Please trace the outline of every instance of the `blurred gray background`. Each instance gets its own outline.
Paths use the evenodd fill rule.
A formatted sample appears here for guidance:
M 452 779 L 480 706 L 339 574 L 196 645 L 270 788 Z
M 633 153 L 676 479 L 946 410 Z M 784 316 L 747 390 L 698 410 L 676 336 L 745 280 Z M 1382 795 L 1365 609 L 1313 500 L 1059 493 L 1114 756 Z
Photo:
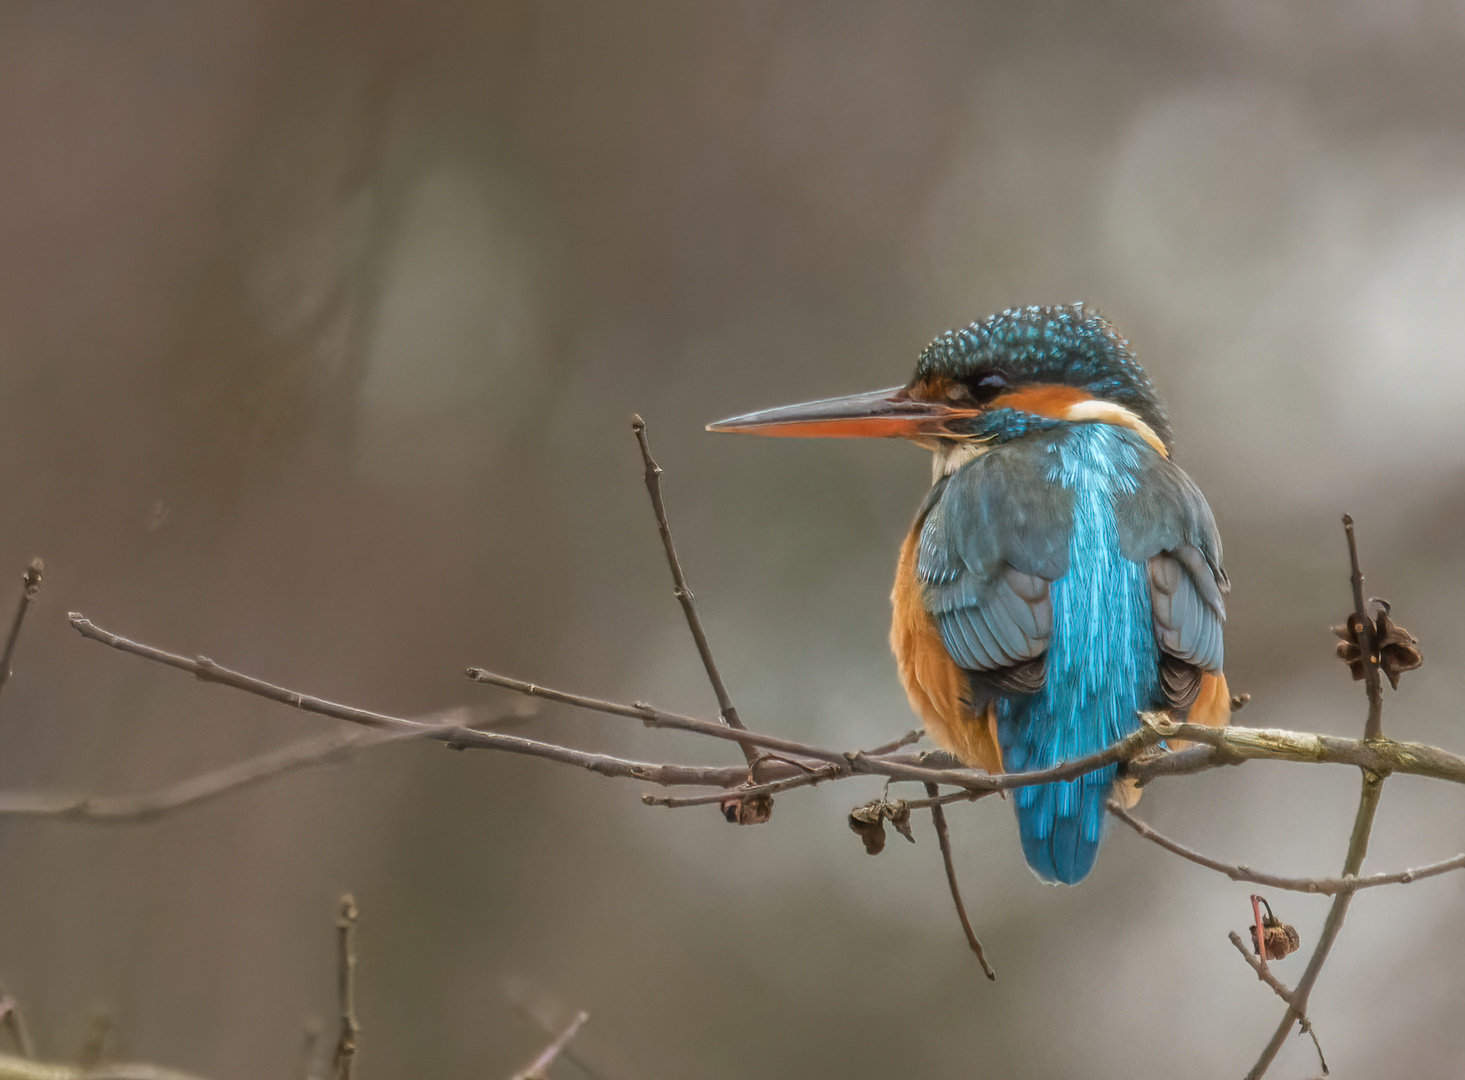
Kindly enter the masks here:
M 470 663 L 573 690 L 711 715 L 714 707 L 667 580 L 627 419 L 647 417 L 686 565 L 735 699 L 752 726 L 840 747 L 871 745 L 913 726 L 885 644 L 893 557 L 928 478 L 926 455 L 901 444 L 715 439 L 704 423 L 753 408 L 895 384 L 934 334 L 1013 304 L 1089 301 L 1120 325 L 1170 401 L 1180 452 L 1220 519 L 1233 581 L 1228 668 L 1250 724 L 1359 734 L 1365 708 L 1327 633 L 1350 605 L 1340 513 L 1356 515 L 1371 587 L 1422 640 L 1428 663 L 1389 703 L 1386 731 L 1460 749 L 1465 400 L 1465 5 L 1416 2 L 809 3 L 89 2 L 49 0 L 0 6 L 0 584 L 7 619 L 27 560 L 41 554 L 49 572 L 0 706 L 0 788 L 136 792 L 330 726 L 78 639 L 64 613 L 308 691 L 404 715 L 469 704 L 489 716 L 513 703 L 461 677 Z M 994 800 L 953 809 L 958 865 L 1000 981 L 989 986 L 963 946 L 928 823 L 872 860 L 845 827 L 845 811 L 879 792 L 875 780 L 786 795 L 768 827 L 734 829 L 713 811 L 643 808 L 637 787 L 529 760 L 398 744 L 142 827 L 0 820 L 0 971 L 52 1058 L 73 1053 L 94 1007 L 116 1010 L 119 1053 L 227 1078 L 292 1076 L 304 1016 L 333 1014 L 333 903 L 349 887 L 361 902 L 361 1077 L 506 1077 L 547 1039 L 516 999 L 558 1018 L 591 1012 L 577 1049 L 601 1078 L 1240 1076 L 1281 1017 L 1225 938 L 1245 926 L 1249 890 L 1116 831 L 1082 888 L 1045 888 L 1024 869 L 1009 808 Z M 1360 896 L 1311 1007 L 1331 1062 L 1341 1074 L 1455 1078 L 1465 1071 L 1465 875 Z M 1351 770 L 1256 764 L 1156 786 L 1141 808 L 1156 825 L 1218 857 L 1294 874 L 1337 872 L 1358 790 Z M 1465 797 L 1446 785 L 1402 778 L 1387 785 L 1369 868 L 1400 870 L 1465 848 Z M 732 763 L 736 749 L 548 707 L 521 731 L 633 755 Z M 1272 895 L 1311 947 L 1327 902 Z M 1314 1075 L 1311 1044 L 1293 1038 L 1274 1075 Z

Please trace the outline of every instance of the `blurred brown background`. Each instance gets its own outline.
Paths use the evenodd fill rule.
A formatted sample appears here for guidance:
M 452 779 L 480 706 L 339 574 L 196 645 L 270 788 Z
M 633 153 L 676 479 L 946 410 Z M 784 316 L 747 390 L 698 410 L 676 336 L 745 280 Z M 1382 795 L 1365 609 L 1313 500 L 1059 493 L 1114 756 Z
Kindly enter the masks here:
M 682 551 L 735 699 L 753 726 L 843 747 L 867 746 L 913 725 L 884 643 L 894 552 L 928 478 L 925 455 L 901 445 L 713 439 L 701 425 L 752 408 L 896 384 L 935 333 L 1013 304 L 1090 301 L 1119 323 L 1169 399 L 1186 465 L 1207 492 L 1225 534 L 1233 591 L 1228 670 L 1252 724 L 1357 734 L 1364 707 L 1327 634 L 1349 605 L 1340 512 L 1358 517 L 1369 583 L 1423 641 L 1428 665 L 1391 700 L 1385 730 L 1461 749 L 1465 294 L 1465 6 L 1424 3 L 665 3 L 100 3 L 41 0 L 0 6 L 0 500 L 0 609 L 8 613 L 28 559 L 44 555 L 49 573 L 0 706 L 0 787 L 135 792 L 325 728 L 328 724 L 82 642 L 64 613 L 323 695 L 402 714 L 510 704 L 461 678 L 469 663 L 605 696 L 710 714 L 714 708 L 667 581 L 627 421 L 633 409 L 649 421 Z M 878 782 L 788 795 L 767 828 L 728 828 L 715 812 L 645 809 L 634 786 L 523 759 L 396 745 L 143 827 L 0 821 L 0 971 L 53 1058 L 72 1053 L 95 1005 L 117 1010 L 121 1053 L 227 1078 L 291 1076 L 306 1014 L 332 1015 L 334 897 L 349 887 L 361 902 L 362 1077 L 506 1077 L 546 1040 L 511 999 L 528 994 L 593 1017 L 576 1046 L 602 1078 L 1239 1076 L 1281 1015 L 1224 938 L 1244 925 L 1248 890 L 1116 832 L 1081 889 L 1045 888 L 1023 868 L 1010 811 L 993 800 L 952 813 L 968 901 L 1002 979 L 988 986 L 962 944 L 932 837 L 867 858 L 842 819 Z M 1361 896 L 1311 1007 L 1330 1060 L 1351 1075 L 1460 1076 L 1465 876 Z M 1336 872 L 1358 787 L 1352 771 L 1255 764 L 1156 787 L 1142 808 L 1157 825 L 1218 856 L 1293 874 Z M 1445 785 L 1400 778 L 1387 787 L 1370 868 L 1397 869 L 1461 851 L 1465 798 Z M 734 762 L 734 748 L 548 708 L 524 730 L 641 756 Z M 1272 900 L 1312 945 L 1326 902 L 1292 895 Z M 1311 1045 L 1292 1039 L 1275 1075 L 1312 1075 Z

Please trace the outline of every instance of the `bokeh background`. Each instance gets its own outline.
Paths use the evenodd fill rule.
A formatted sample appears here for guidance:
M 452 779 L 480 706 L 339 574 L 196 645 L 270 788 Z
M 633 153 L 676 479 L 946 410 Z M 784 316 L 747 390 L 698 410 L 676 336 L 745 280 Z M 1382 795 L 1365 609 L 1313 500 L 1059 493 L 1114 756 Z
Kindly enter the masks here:
M 64 613 L 336 699 L 409 716 L 463 705 L 491 717 L 514 703 L 461 677 L 469 663 L 572 689 L 711 715 L 713 704 L 669 587 L 627 420 L 646 416 L 690 577 L 735 699 L 754 726 L 844 748 L 874 744 L 913 726 L 885 645 L 893 556 L 927 480 L 926 455 L 903 445 L 714 439 L 704 423 L 753 408 L 897 384 L 934 334 L 1013 304 L 1089 301 L 1122 327 L 1170 401 L 1183 462 L 1217 511 L 1233 581 L 1227 667 L 1252 724 L 1358 734 L 1365 709 L 1327 633 L 1350 604 L 1339 514 L 1356 515 L 1371 586 L 1424 642 L 1427 666 L 1390 699 L 1386 730 L 1458 749 L 1465 596 L 1465 336 L 1465 5 L 1415 1 L 914 3 L 219 2 L 37 0 L 0 6 L 0 580 L 43 555 L 49 572 L 0 705 L 0 788 L 119 793 L 143 790 L 331 726 L 80 640 Z M 537 1020 L 592 1014 L 575 1048 L 600 1078 L 1240 1076 L 1271 1032 L 1281 1009 L 1225 941 L 1246 923 L 1248 890 L 1116 832 L 1081 889 L 1045 888 L 1023 866 L 1009 809 L 994 800 L 953 810 L 959 870 L 1001 981 L 989 986 L 963 946 L 928 823 L 872 860 L 843 822 L 875 780 L 787 795 L 766 827 L 729 828 L 714 810 L 649 810 L 635 787 L 531 760 L 397 744 L 144 826 L 0 820 L 0 972 L 51 1058 L 72 1054 L 97 1007 L 117 1015 L 116 1052 L 224 1079 L 295 1075 L 304 1017 L 332 1017 L 334 898 L 352 888 L 361 904 L 362 1078 L 508 1076 L 547 1040 Z M 1459 1076 L 1465 1069 L 1465 876 L 1361 895 L 1312 1003 L 1329 1061 L 1348 1075 Z M 1336 872 L 1359 786 L 1349 770 L 1254 764 L 1155 787 L 1142 807 L 1156 825 L 1220 857 L 1295 874 Z M 1398 870 L 1465 848 L 1465 798 L 1446 785 L 1400 778 L 1387 785 L 1369 867 Z M 730 763 L 736 749 L 547 707 L 516 730 L 638 756 Z M 1277 911 L 1315 942 L 1326 901 L 1278 894 Z M 1275 1075 L 1314 1075 L 1311 1044 L 1293 1038 Z

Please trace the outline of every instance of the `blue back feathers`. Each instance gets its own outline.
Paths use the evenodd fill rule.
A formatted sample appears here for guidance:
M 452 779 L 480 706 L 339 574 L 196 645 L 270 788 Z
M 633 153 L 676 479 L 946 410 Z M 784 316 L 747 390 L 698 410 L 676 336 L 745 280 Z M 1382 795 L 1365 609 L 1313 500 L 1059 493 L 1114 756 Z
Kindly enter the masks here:
M 935 485 L 923 510 L 917 570 L 925 603 L 953 660 L 969 673 L 972 713 L 994 706 L 1005 769 L 1016 772 L 1042 769 L 1096 752 L 1138 728 L 1138 712 L 1166 707 L 1161 677 L 1161 652 L 1204 670 L 1220 670 L 1224 583 L 1219 538 L 1205 500 L 1187 476 L 1131 430 L 1103 423 L 1069 423 L 997 410 L 990 412 L 992 447 Z M 1026 860 L 1044 880 L 1076 884 L 1093 866 L 1116 769 L 1112 766 L 1075 780 L 1016 789 L 1013 794 Z
M 1096 752 L 1138 728 L 1138 711 L 1159 706 L 1158 659 L 1145 566 L 1122 555 L 1113 500 L 1117 493 L 1135 493 L 1140 450 L 1120 431 L 1105 424 L 1076 425 L 1050 452 L 1048 480 L 1072 496 L 1069 572 L 1052 584 L 1053 632 L 1048 648 L 1046 685 L 1034 695 L 1004 695 L 997 700 L 998 735 L 1008 771 L 1034 771 Z M 1024 851 L 1030 866 L 1045 880 L 1075 884 L 1090 872 L 1099 846 L 1108 798 L 1117 769 L 1112 766 L 1074 780 L 1017 789 L 1013 794 Z

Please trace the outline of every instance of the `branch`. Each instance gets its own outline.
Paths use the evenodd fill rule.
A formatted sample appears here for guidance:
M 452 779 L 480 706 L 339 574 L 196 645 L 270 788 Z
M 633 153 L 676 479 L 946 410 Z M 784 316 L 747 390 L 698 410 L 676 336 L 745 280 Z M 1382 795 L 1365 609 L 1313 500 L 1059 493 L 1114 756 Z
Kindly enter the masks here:
M 346 729 L 292 743 L 285 747 L 136 796 L 78 796 L 0 792 L 0 816 L 53 817 L 96 823 L 123 823 L 149 820 L 291 772 L 340 759 L 365 748 L 413 736 Z
M 715 804 L 720 805 L 732 800 L 743 800 L 780 793 L 785 791 L 814 785 L 826 780 L 837 779 L 844 775 L 838 765 L 831 763 L 784 779 L 757 784 L 750 784 L 690 797 L 672 797 L 643 794 L 642 799 L 644 805 L 677 808 Z
M 1354 892 L 1350 890 L 1336 894 L 1332 902 L 1317 945 L 1293 995 L 1292 1005 L 1246 1079 L 1260 1080 L 1280 1050 L 1295 1021 L 1304 1022 L 1309 996 L 1345 920 Z M 1363 595 L 1363 576 L 1358 558 L 1353 519 L 1345 514 L 1343 520 L 1349 551 L 1356 620 L 1360 628 L 1359 641 L 1369 704 L 1364 744 L 1371 747 L 1384 742 L 1381 733 L 1382 694 L 1372 622 L 1368 616 Z M 1354 824 L 1341 877 L 1356 877 L 1365 859 L 1383 784 L 1389 772 L 1362 766 L 1362 787 Z
M 1229 939 L 1256 973 L 1261 981 L 1265 983 L 1291 1008 L 1294 1004 L 1294 994 L 1269 971 L 1264 962 L 1246 949 L 1241 938 L 1235 931 L 1230 931 Z M 1305 1015 L 1299 1015 L 1298 1022 L 1301 1029 L 1310 1035 L 1318 1055 L 1322 1073 L 1326 1076 L 1329 1072 L 1325 1057 L 1311 1020 Z
M 0 1080 L 201 1080 L 196 1075 L 145 1064 L 110 1064 L 89 1068 L 83 1066 L 36 1062 L 23 1058 L 0 1054 Z
M 1351 570 L 1350 580 L 1355 604 L 1355 618 L 1359 627 L 1358 640 L 1363 667 L 1368 710 L 1364 735 L 1365 741 L 1381 737 L 1382 696 L 1376 628 L 1374 622 L 1369 616 L 1364 595 L 1364 576 L 1360 566 L 1353 519 L 1345 513 L 1343 520 L 1349 553 Z
M 1233 881 L 1253 883 L 1283 890 L 1330 896 L 1391 884 L 1406 884 L 1465 868 L 1465 854 L 1423 866 L 1393 873 L 1382 873 L 1364 877 L 1342 877 L 1320 878 L 1289 877 L 1260 872 L 1241 864 L 1227 864 L 1198 852 L 1160 833 L 1147 823 L 1135 817 L 1118 803 L 1112 800 L 1107 805 L 1108 811 L 1144 838 L 1171 852 L 1199 865 L 1224 874 Z
M 340 897 L 337 920 L 338 942 L 338 990 L 340 1005 L 340 1030 L 333 1058 L 333 1080 L 352 1080 L 361 1027 L 355 1014 L 354 976 L 357 962 L 354 939 L 358 910 L 351 894 L 347 893 Z
M 30 607 L 37 599 L 42 579 L 44 567 L 41 558 L 34 558 L 23 576 L 23 590 L 0 659 L 0 690 L 8 682 L 12 674 L 11 665 L 13 655 L 25 617 Z
M 930 808 L 951 894 L 961 925 L 971 949 L 989 980 L 996 981 L 997 976 L 986 957 L 982 944 L 975 933 L 965 908 L 955 870 L 948 828 L 944 810 L 938 798 L 939 790 L 935 784 L 927 784 L 926 789 L 931 802 Z
M 1260 1080 L 1276 1056 L 1295 1023 L 1304 1018 L 1310 994 L 1344 922 L 1353 894 L 1351 890 L 1338 893 L 1333 900 L 1317 945 L 1295 990 L 1291 1007 L 1256 1063 L 1247 1076 L 1247 1080 Z M 1365 772 L 1358 810 L 1343 869 L 1343 877 L 1356 876 L 1365 858 L 1372 827 L 1382 789 L 1383 777 Z
M 638 415 L 634 415 L 632 425 L 644 463 L 644 480 L 652 505 L 674 584 L 674 593 L 682 608 L 692 637 L 717 700 L 721 720 L 727 727 L 740 731 L 746 730 L 732 701 L 714 657 L 696 607 L 695 598 L 688 585 L 676 550 L 665 508 L 660 479 L 663 471 L 653 458 L 649 446 L 645 421 Z M 749 767 L 751 780 L 763 756 L 754 749 L 753 744 L 744 742 L 740 744 Z
M 555 1038 L 525 1070 L 515 1074 L 512 1080 L 547 1080 L 547 1070 L 575 1037 L 580 1029 L 590 1016 L 587 1012 L 581 1011 L 562 1033 Z
M 1195 772 L 1248 760 L 1273 760 L 1350 765 L 1382 776 L 1396 773 L 1422 776 L 1465 784 L 1465 758 L 1430 745 L 1387 739 L 1360 740 L 1286 730 L 1237 727 L 1215 728 L 1160 719 L 1151 721 L 1162 736 L 1204 744 L 1209 754 L 1196 747 L 1130 764 L 1128 774 L 1146 784 L 1154 777 Z
M 714 766 L 691 766 L 652 763 L 575 750 L 555 744 L 468 727 L 426 723 L 350 707 L 287 689 L 229 670 L 206 658 L 189 659 L 120 636 L 100 628 L 78 613 L 71 613 L 70 622 L 82 636 L 136 656 L 194 674 L 199 680 L 223 684 L 297 709 L 377 729 L 390 729 L 403 734 L 442 742 L 452 748 L 494 750 L 538 757 L 582 768 L 601 775 L 639 780 L 669 786 L 728 786 L 746 775 L 746 768 Z

